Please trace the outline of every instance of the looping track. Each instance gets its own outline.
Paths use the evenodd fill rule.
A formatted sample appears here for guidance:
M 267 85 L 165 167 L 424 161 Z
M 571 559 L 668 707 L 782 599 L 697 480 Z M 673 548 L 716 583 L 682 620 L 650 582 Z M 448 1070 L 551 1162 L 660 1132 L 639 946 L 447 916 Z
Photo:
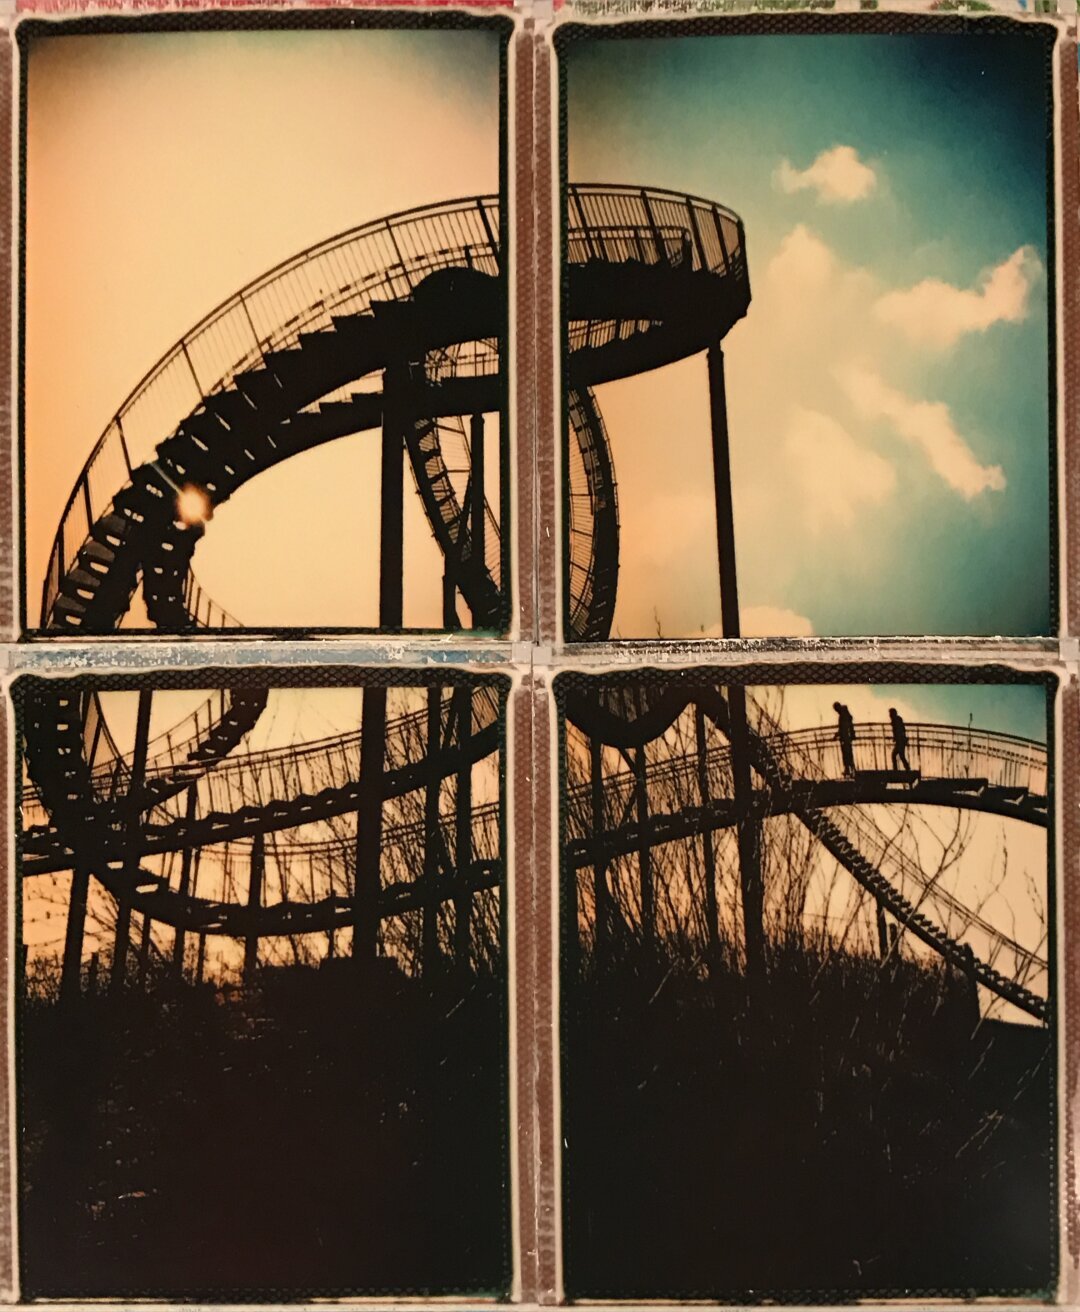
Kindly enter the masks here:
M 239 625 L 196 583 L 190 564 L 205 527 L 177 520 L 176 492 L 193 483 L 218 507 L 258 473 L 324 443 L 397 425 L 431 532 L 443 556 L 447 589 L 466 601 L 474 628 L 500 628 L 510 610 L 501 525 L 472 462 L 483 415 L 501 409 L 500 368 L 507 332 L 498 200 L 480 196 L 413 211 L 351 230 L 297 255 L 233 296 L 181 339 L 135 388 L 91 452 L 62 514 L 43 587 L 42 626 L 61 635 L 115 632 L 140 585 L 149 621 L 163 634 Z M 309 855 L 319 844 L 295 831 L 361 809 L 362 742 L 356 733 L 276 754 L 238 750 L 268 704 L 266 689 L 222 689 L 184 724 L 150 746 L 140 788 L 132 790 L 133 761 L 115 749 L 97 697 L 54 688 L 35 694 L 26 709 L 27 764 L 33 784 L 23 844 L 25 876 L 83 867 L 145 915 L 172 926 L 241 937 L 331 929 L 350 915 L 350 902 L 334 890 L 320 899 L 267 906 L 196 897 L 139 865 L 143 859 L 279 835 L 285 852 Z M 653 189 L 575 185 L 568 190 L 566 258 L 570 637 L 603 641 L 614 616 L 620 550 L 613 452 L 592 388 L 709 349 L 747 312 L 750 299 L 743 228 L 739 218 L 712 202 Z M 845 780 L 826 761 L 831 744 L 813 735 L 786 734 L 760 717 L 749 741 L 763 810 L 794 815 L 906 929 L 1000 996 L 1045 1021 L 1048 1004 L 1025 983 L 1047 964 L 923 881 L 915 864 L 892 850 L 863 806 L 897 801 L 975 809 L 1046 825 L 1046 788 L 1011 776 L 1018 750 L 1001 736 L 982 735 L 978 752 L 945 727 L 934 727 L 933 768 L 899 785 L 884 771 Z M 389 799 L 463 773 L 498 749 L 500 708 L 495 694 L 481 688 L 440 701 L 437 724 L 417 713 L 385 721 L 381 792 Z M 728 761 L 720 751 L 707 764 L 714 785 L 701 804 L 570 842 L 571 865 L 732 825 Z M 587 734 L 625 750 L 655 740 L 686 707 L 686 698 L 641 692 L 573 702 L 569 715 Z M 473 808 L 469 861 L 454 856 L 454 838 L 435 825 L 443 899 L 498 885 L 502 863 L 488 803 Z M 379 915 L 395 915 L 427 897 L 416 879 L 381 890 Z M 990 942 L 988 960 L 975 960 L 949 927 L 958 917 Z M 625 779 L 609 779 L 607 807 L 625 810 Z M 697 766 L 674 757 L 649 768 L 689 776 Z M 728 706 L 716 691 L 707 710 L 722 731 Z

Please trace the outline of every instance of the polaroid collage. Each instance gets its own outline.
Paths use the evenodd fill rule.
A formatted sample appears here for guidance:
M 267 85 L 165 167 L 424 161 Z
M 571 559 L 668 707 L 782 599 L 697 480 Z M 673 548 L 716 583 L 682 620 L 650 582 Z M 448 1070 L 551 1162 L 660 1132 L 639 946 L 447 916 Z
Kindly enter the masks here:
M 968 1305 L 1080 1307 L 1080 285 L 1080 114 L 1076 0 L 488 0 L 470 5 L 9 0 L 0 16 L 0 141 L 9 182 L 0 211 L 0 870 L 0 1303 L 427 1306 Z

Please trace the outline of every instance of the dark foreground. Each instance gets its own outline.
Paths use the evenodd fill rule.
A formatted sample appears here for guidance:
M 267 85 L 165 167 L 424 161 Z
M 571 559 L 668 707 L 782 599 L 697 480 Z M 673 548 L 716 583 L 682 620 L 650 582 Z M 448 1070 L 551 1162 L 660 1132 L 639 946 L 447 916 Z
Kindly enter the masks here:
M 79 1015 L 65 1018 L 54 1005 L 26 1004 L 23 1009 L 20 1089 L 23 1289 L 30 1297 L 293 1298 L 352 1293 L 501 1292 L 509 1281 L 504 1009 L 496 982 L 431 992 L 386 970 L 363 991 L 345 962 L 335 970 L 274 972 L 247 996 L 188 986 L 111 1006 L 103 999 L 84 1002 Z
M 564 1001 L 564 1087 L 566 1279 L 570 1295 L 623 1298 L 698 1297 L 816 1302 L 912 1292 L 958 1295 L 1046 1291 L 1054 1277 L 1052 1062 L 1047 1031 L 1023 1025 L 984 1023 L 972 1037 L 972 998 L 964 979 L 906 964 L 880 975 L 877 961 L 840 956 L 822 970 L 820 957 L 789 951 L 773 959 L 769 987 L 753 1014 L 741 1010 L 741 982 L 733 972 L 713 986 L 672 978 L 629 962 L 600 980 L 570 982 Z

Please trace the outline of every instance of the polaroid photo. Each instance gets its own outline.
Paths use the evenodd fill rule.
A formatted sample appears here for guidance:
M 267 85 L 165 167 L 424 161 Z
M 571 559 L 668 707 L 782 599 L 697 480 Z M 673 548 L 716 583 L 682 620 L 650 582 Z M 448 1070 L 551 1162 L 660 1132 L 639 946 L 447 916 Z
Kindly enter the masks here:
M 36 636 L 340 631 L 505 633 L 510 624 L 506 226 L 508 18 L 288 10 L 247 21 L 221 11 L 169 18 L 23 22 L 18 28 L 22 82 L 22 630 Z
M 571 1299 L 818 1303 L 895 1298 L 1052 1297 L 1058 1271 L 1055 844 L 1055 677 L 989 667 L 784 665 L 561 674 L 555 681 L 560 749 L 562 1183 L 564 1288 Z
M 29 1299 L 275 1301 L 365 1295 L 500 1297 L 511 1284 L 509 1054 L 504 811 L 508 677 L 492 673 L 285 669 L 174 671 L 60 678 L 21 677 L 13 684 L 21 794 L 18 827 L 17 1093 L 21 1291 Z

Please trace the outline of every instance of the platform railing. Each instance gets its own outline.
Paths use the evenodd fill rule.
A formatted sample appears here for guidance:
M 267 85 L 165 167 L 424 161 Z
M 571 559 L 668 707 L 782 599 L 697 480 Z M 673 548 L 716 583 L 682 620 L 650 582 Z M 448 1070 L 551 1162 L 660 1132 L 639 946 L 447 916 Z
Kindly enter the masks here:
M 1047 787 L 1047 752 L 1044 745 L 1020 737 L 973 728 L 911 721 L 907 726 L 907 760 L 923 780 L 974 780 L 992 787 L 1023 788 L 1033 797 L 1045 799 Z M 788 731 L 774 730 L 762 736 L 764 742 L 792 779 L 815 781 L 844 779 L 844 762 L 835 726 L 821 726 Z M 698 759 L 692 752 L 649 761 L 648 780 L 656 795 L 692 799 L 697 795 Z M 890 722 L 856 722 L 853 758 L 856 771 L 893 773 L 893 732 Z M 729 746 L 725 743 L 711 746 L 706 756 L 713 797 L 729 796 L 731 771 Z M 634 772 L 628 768 L 605 775 L 604 786 L 615 814 L 627 806 L 634 787 Z M 590 784 L 572 786 L 568 815 L 586 815 Z
M 597 260 L 672 265 L 689 264 L 692 269 L 745 277 L 744 232 L 741 220 L 731 211 L 711 201 L 666 190 L 609 184 L 570 184 L 567 197 L 567 258 L 572 264 Z

